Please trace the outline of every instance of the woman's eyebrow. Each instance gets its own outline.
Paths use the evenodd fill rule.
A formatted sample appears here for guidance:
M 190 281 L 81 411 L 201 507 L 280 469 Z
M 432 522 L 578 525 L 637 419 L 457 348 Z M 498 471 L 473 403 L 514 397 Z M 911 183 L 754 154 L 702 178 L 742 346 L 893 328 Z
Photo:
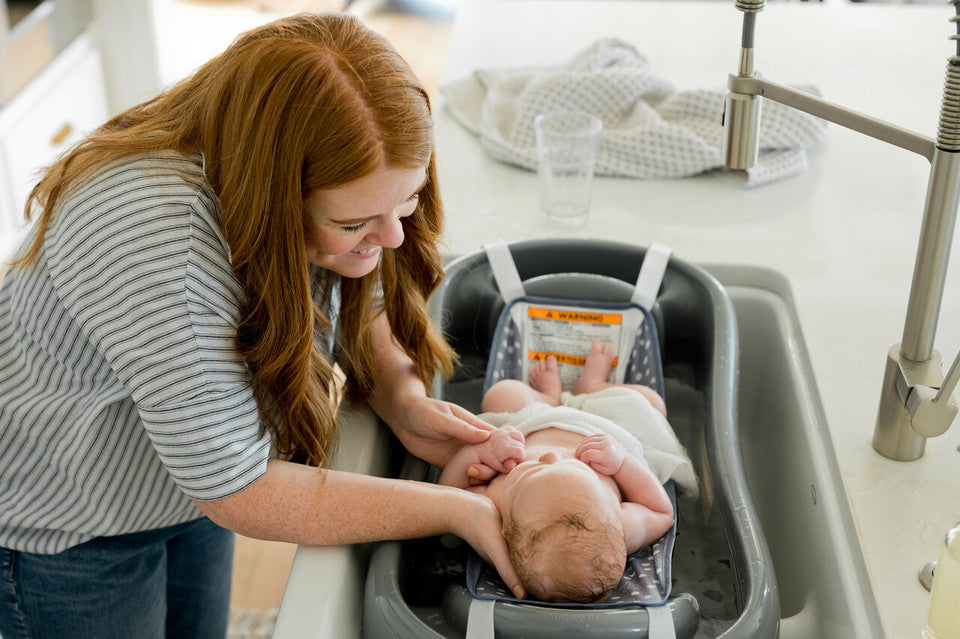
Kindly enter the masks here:
M 410 194 L 410 198 L 419 193 L 425 188 L 429 180 L 429 176 L 428 175 L 424 177 L 422 183 Z
M 344 220 L 331 220 L 336 224 L 347 226 L 354 225 L 367 221 L 375 217 L 377 217 L 373 215 Z M 425 176 L 421 184 L 409 195 L 407 199 L 411 198 L 422 191 L 426 186 L 429 180 L 429 176 Z
M 377 216 L 365 216 L 363 217 L 356 218 L 345 220 L 330 220 L 335 224 L 347 226 L 350 226 L 365 222 Z

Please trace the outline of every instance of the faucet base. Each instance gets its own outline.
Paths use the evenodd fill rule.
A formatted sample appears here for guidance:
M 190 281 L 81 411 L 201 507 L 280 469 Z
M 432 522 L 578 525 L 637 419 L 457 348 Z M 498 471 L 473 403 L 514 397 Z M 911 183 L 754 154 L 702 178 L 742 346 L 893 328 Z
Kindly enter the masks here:
M 935 350 L 930 359 L 920 362 L 905 358 L 900 352 L 900 343 L 892 345 L 888 353 L 872 447 L 880 454 L 887 458 L 899 461 L 913 461 L 923 456 L 927 438 L 916 433 L 911 423 L 910 417 L 905 406 L 905 399 L 911 387 L 920 385 L 938 388 L 942 382 L 943 378 L 940 366 L 941 357 Z

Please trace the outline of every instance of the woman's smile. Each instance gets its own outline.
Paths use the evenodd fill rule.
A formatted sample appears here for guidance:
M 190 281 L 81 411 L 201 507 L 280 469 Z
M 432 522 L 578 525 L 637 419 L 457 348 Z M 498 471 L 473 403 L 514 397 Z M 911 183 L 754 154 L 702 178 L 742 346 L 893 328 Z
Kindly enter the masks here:
M 355 249 L 352 251 L 350 253 L 359 257 L 359 258 L 366 259 L 378 256 L 381 251 L 381 247 L 376 246 L 372 246 L 367 248 L 361 249 Z

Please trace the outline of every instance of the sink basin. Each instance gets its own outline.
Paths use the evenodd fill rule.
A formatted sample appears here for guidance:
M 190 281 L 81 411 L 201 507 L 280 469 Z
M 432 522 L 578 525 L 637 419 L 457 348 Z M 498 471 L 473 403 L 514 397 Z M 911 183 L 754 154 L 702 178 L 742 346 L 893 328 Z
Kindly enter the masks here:
M 759 527 L 770 554 L 768 560 L 775 575 L 774 595 L 780 602 L 780 638 L 879 638 L 884 634 L 805 347 L 788 282 L 776 271 L 748 266 L 710 265 L 703 267 L 724 285 L 734 306 L 739 335 L 738 435 L 744 474 Z M 359 636 L 358 607 L 364 600 L 360 575 L 370 560 L 370 553 L 342 548 L 300 548 L 283 600 L 275 638 L 295 637 L 324 628 L 349 629 L 348 637 Z M 409 616 L 389 636 L 438 636 L 427 624 L 437 611 L 407 604 L 400 600 L 374 600 Z M 394 473 L 390 455 L 377 455 L 362 449 L 383 446 L 388 439 L 372 435 L 349 451 L 349 458 L 362 457 L 366 464 L 358 466 L 341 454 L 338 464 L 377 474 Z M 400 591 L 404 567 L 368 576 L 367 588 Z M 405 544 L 387 541 L 373 551 L 374 562 L 380 552 L 399 556 Z M 724 629 L 702 621 L 696 637 L 723 636 Z M 367 429 L 376 432 L 375 417 L 369 411 L 361 415 Z M 310 601 L 321 602 L 325 618 L 321 621 Z M 665 361 L 664 374 L 668 381 L 674 373 Z M 720 604 L 706 600 L 707 610 Z M 674 563 L 687 561 L 675 553 Z M 762 636 L 777 636 L 767 628 Z M 330 568 L 346 572 L 331 575 Z M 351 427 L 358 428 L 356 413 Z M 722 605 L 732 605 L 728 596 Z
M 740 378 L 739 389 L 740 441 L 744 468 L 756 511 L 766 538 L 778 584 L 781 616 L 780 637 L 784 639 L 817 638 L 882 638 L 884 634 L 823 411 L 794 306 L 791 290 L 785 277 L 773 270 L 740 266 L 709 266 L 705 267 L 723 283 L 734 304 L 740 337 Z

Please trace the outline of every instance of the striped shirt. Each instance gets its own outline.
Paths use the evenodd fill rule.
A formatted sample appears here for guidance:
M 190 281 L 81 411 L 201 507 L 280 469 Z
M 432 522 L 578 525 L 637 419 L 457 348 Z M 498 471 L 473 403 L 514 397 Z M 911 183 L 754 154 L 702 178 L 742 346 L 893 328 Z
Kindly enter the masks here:
M 0 291 L 0 547 L 51 554 L 93 538 L 175 525 L 201 516 L 191 499 L 214 500 L 236 493 L 264 474 L 271 449 L 269 435 L 261 424 L 249 370 L 234 343 L 244 292 L 231 271 L 230 252 L 221 228 L 217 199 L 203 177 L 202 157 L 164 153 L 150 158 L 140 157 L 112 165 L 72 194 L 52 221 L 36 263 L 8 273 Z M 337 309 L 339 281 L 334 277 L 316 292 L 333 316 Z M 329 357 L 332 335 L 322 336 Z

